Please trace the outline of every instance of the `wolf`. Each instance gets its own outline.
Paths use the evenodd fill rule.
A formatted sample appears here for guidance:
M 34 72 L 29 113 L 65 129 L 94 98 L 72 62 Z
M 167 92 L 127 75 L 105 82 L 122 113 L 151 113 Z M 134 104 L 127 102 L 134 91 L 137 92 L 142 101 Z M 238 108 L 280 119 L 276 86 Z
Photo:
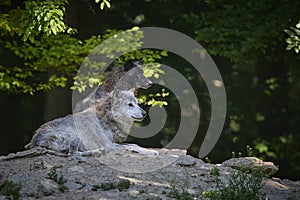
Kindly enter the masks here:
M 141 121 L 146 117 L 146 112 L 138 105 L 137 100 L 134 95 L 134 89 L 124 91 L 120 90 L 114 91 L 97 101 L 92 107 L 88 108 L 83 111 L 47 122 L 37 129 L 30 143 L 30 148 L 38 147 L 42 147 L 62 153 L 70 155 L 76 154 L 83 155 L 91 155 L 95 153 L 103 153 L 103 151 L 108 151 L 116 149 L 120 149 L 132 151 L 142 154 L 158 155 L 158 151 L 146 149 L 134 144 L 122 144 L 126 139 L 130 132 L 132 126 L 135 121 Z
M 122 90 L 129 90 L 133 88 L 142 88 L 146 89 L 150 87 L 152 83 L 149 79 L 145 77 L 141 65 L 143 61 L 142 60 L 136 61 L 130 60 L 125 61 L 122 66 L 116 67 L 109 73 L 103 81 L 104 82 L 85 98 L 77 103 L 73 109 L 73 113 L 79 112 L 85 110 L 85 109 L 94 105 L 96 101 L 104 97 L 115 89 Z

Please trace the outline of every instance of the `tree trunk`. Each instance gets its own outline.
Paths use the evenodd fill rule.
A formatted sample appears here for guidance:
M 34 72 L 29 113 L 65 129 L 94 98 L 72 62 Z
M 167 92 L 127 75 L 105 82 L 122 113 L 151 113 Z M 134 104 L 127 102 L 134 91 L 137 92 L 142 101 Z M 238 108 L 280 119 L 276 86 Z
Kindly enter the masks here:
M 64 116 L 71 113 L 72 109 L 72 91 L 68 88 L 70 88 L 70 84 L 69 84 L 64 88 L 56 88 L 51 90 L 46 93 L 45 98 L 45 104 L 44 115 L 43 117 L 45 121 L 48 121 L 54 119 L 58 117 Z M 77 23 L 77 6 L 76 0 L 70 0 L 68 5 L 66 9 L 67 11 L 65 18 L 65 22 L 71 27 L 76 27 Z M 54 72 L 49 72 L 49 78 L 53 73 Z

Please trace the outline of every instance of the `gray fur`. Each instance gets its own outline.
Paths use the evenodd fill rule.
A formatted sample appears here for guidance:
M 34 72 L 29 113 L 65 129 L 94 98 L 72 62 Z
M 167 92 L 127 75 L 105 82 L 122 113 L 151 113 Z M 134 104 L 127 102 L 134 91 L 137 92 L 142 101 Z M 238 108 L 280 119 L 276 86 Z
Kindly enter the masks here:
M 134 89 L 127 91 L 115 91 L 97 101 L 93 107 L 88 108 L 84 111 L 53 120 L 44 124 L 35 132 L 30 145 L 31 148 L 40 146 L 63 153 L 72 154 L 77 154 L 86 155 L 95 152 L 107 151 L 115 149 L 125 149 L 144 154 L 158 154 L 157 151 L 145 149 L 136 145 L 120 145 L 127 137 L 134 122 L 143 120 L 147 113 L 137 105 L 137 100 L 134 95 Z
M 145 89 L 151 86 L 152 82 L 144 76 L 143 71 L 141 67 L 141 61 L 137 61 L 127 60 L 122 66 L 116 67 L 109 73 L 103 81 L 102 85 L 98 87 L 91 93 L 87 97 L 80 101 L 76 104 L 73 110 L 74 113 L 82 111 L 89 107 L 93 106 L 96 101 L 104 97 L 115 89 L 122 90 L 129 90 L 135 88 L 143 88 Z

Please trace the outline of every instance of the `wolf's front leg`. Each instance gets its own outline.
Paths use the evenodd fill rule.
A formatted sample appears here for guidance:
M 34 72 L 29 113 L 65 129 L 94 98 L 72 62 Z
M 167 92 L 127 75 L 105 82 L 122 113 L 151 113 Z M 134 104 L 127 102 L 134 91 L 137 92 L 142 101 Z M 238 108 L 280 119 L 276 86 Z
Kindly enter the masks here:
M 89 156 L 100 156 L 104 154 L 105 153 L 105 149 L 104 148 L 100 148 L 92 150 L 88 150 L 84 148 L 84 149 L 79 147 L 83 146 L 82 145 L 82 140 L 81 142 L 80 138 L 76 138 L 70 142 L 69 151 L 68 155 L 72 155 Z
M 154 150 L 147 149 L 139 146 L 135 144 L 114 144 L 114 147 L 118 149 L 122 149 L 141 154 L 148 155 L 158 155 L 159 153 L 158 151 Z
M 83 156 L 94 156 L 98 157 L 104 154 L 106 153 L 104 152 L 106 152 L 104 148 L 98 148 L 100 149 L 91 150 L 87 150 L 82 152 L 78 151 L 77 154 Z

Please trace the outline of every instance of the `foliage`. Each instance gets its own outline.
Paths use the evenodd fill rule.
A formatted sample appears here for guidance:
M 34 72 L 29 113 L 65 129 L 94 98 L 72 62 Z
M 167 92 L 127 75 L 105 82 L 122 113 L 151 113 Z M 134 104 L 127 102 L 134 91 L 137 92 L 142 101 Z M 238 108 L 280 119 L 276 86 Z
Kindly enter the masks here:
M 85 90 L 87 86 L 91 87 L 101 83 L 99 72 L 106 64 L 105 62 L 95 63 L 89 63 L 88 59 L 84 63 L 85 67 L 89 67 L 90 73 L 81 77 L 75 76 L 79 67 L 84 60 L 84 57 L 90 53 L 90 50 L 95 48 L 103 40 L 107 48 L 103 51 L 93 52 L 92 53 L 104 55 L 110 58 L 116 58 L 115 54 L 125 51 L 130 52 L 118 59 L 119 63 L 129 58 L 133 58 L 138 59 L 143 58 L 145 63 L 152 62 L 156 59 L 161 58 L 161 52 L 157 50 L 151 50 L 147 49 L 131 51 L 141 45 L 140 41 L 143 33 L 137 28 L 133 28 L 124 34 L 120 34 L 118 40 L 108 39 L 118 32 L 111 30 L 102 36 L 94 36 L 83 41 L 64 34 L 55 36 L 45 36 L 38 40 L 28 43 L 23 42 L 19 43 L 15 41 L 11 42 L 7 42 L 5 47 L 11 51 L 24 62 L 23 66 L 18 67 L 0 66 L 0 90 L 17 93 L 26 93 L 33 94 L 38 91 L 49 90 L 56 87 L 64 87 L 68 85 L 68 82 L 74 78 L 75 82 L 71 89 L 75 89 L 81 92 Z M 161 71 L 158 64 L 148 64 L 144 72 L 148 77 L 153 76 L 158 76 Z M 133 45 L 131 46 L 126 45 L 127 41 Z M 123 41 L 123 46 L 120 41 Z M 140 35 L 139 38 L 135 36 Z M 48 76 L 49 73 L 53 75 Z
M 29 39 L 32 43 L 38 36 L 45 34 L 46 36 L 55 35 L 59 33 L 74 33 L 75 29 L 68 27 L 64 22 L 65 7 L 68 2 L 67 0 L 40 1 L 35 1 L 29 0 L 25 2 L 25 9 L 18 8 L 10 10 L 9 13 L 0 15 L 0 18 L 2 22 L 0 25 L 0 29 L 4 30 L 4 32 L 7 32 L 11 35 L 18 34 L 16 35 L 21 36 L 23 41 L 25 42 Z
M 56 182 L 58 185 L 59 186 L 59 190 L 62 192 L 66 191 L 68 188 L 64 185 L 67 181 L 62 174 L 60 177 L 57 173 L 55 168 L 52 168 L 50 172 L 47 174 L 47 178 L 52 180 Z
M 139 96 L 138 101 L 139 104 L 144 104 L 150 106 L 155 106 L 157 105 L 161 107 L 169 105 L 168 104 L 168 103 L 165 99 L 165 97 L 169 96 L 169 92 L 166 92 L 165 89 L 162 89 L 161 92 L 158 92 L 154 94 L 142 95 Z
M 10 51 L 10 55 L 16 62 L 0 63 L 0 90 L 7 92 L 18 93 L 25 93 L 34 94 L 35 92 L 49 90 L 58 87 L 65 87 L 70 85 L 70 81 L 75 82 L 71 89 L 75 89 L 81 92 L 88 86 L 92 86 L 102 83 L 98 73 L 107 64 L 104 62 L 94 63 L 87 60 L 83 63 L 92 69 L 90 74 L 80 77 L 75 76 L 84 59 L 89 53 L 113 59 L 118 59 L 119 63 L 127 58 L 138 59 L 143 58 L 146 64 L 167 55 L 164 51 L 152 50 L 147 49 L 137 50 L 142 44 L 143 33 L 137 26 L 124 32 L 123 30 L 109 30 L 103 35 L 96 35 L 84 40 L 80 40 L 72 35 L 76 30 L 68 27 L 64 21 L 64 18 L 66 10 L 67 0 L 43 1 L 33 1 L 29 0 L 24 2 L 25 9 L 18 8 L 10 10 L 8 13 L 0 13 L 0 29 L 3 30 L 2 36 L 10 35 L 15 36 L 6 41 L 0 42 L 0 47 L 3 51 Z M 149 64 L 145 69 L 145 74 L 149 77 L 153 76 L 158 77 L 161 72 L 158 64 Z M 109 9 L 110 5 L 109 0 L 95 1 L 100 4 L 102 10 L 105 4 Z M 94 48 L 102 42 L 105 47 L 104 49 Z M 120 59 L 117 55 L 126 53 Z M 119 37 L 112 37 L 117 33 Z M 2 55 L 0 50 L 0 58 L 6 54 Z
M 215 176 L 216 177 L 220 175 L 219 169 L 217 167 L 213 167 L 210 172 L 209 174 Z
M 252 147 L 251 147 L 248 145 L 246 145 L 246 154 L 244 154 L 248 157 L 253 157 L 254 155 Z M 234 158 L 238 157 L 239 158 L 243 156 L 242 152 L 238 152 L 237 156 L 235 151 L 232 151 L 231 153 L 231 157 Z M 257 148 L 256 146 L 255 148 Z M 262 153 L 261 151 L 260 153 Z
M 105 6 L 108 8 L 110 8 L 111 7 L 110 0 L 95 0 L 96 3 L 100 3 L 100 9 L 103 10 Z
M 101 60 L 102 62 L 92 60 L 96 58 L 94 56 L 102 58 L 106 58 L 116 60 L 115 64 L 119 64 L 123 63 L 126 59 L 136 59 L 138 60 L 143 59 L 145 65 L 143 66 L 145 73 L 144 71 L 146 77 L 158 77 L 160 73 L 163 73 L 158 63 L 155 63 L 155 60 L 160 59 L 168 54 L 164 54 L 164 51 L 145 49 L 138 50 L 136 49 L 141 48 L 143 43 L 142 40 L 144 36 L 142 31 L 137 27 L 132 27 L 134 28 L 123 31 L 121 30 L 108 30 L 106 34 L 103 35 L 101 44 L 89 52 L 89 57 L 86 58 L 82 65 L 88 72 L 88 74 L 83 73 L 76 76 L 74 84 L 70 89 L 75 89 L 81 92 L 85 90 L 87 86 L 93 87 L 94 85 L 101 84 L 101 80 L 99 80 L 99 75 L 101 71 L 102 73 L 105 66 L 106 68 L 106 63 Z
M 227 184 L 221 181 L 218 173 L 211 173 L 215 178 L 217 186 L 215 191 L 205 191 L 202 193 L 202 197 L 212 199 L 236 200 L 258 200 L 264 196 L 261 191 L 262 185 L 263 175 L 257 169 L 251 173 L 246 170 L 231 170 Z
M 219 68 L 222 74 L 228 99 L 227 116 L 225 128 L 218 144 L 209 156 L 215 162 L 220 162 L 231 155 L 232 148 L 242 150 L 247 143 L 254 147 L 252 153 L 261 158 L 273 161 L 286 167 L 281 168 L 279 174 L 299 174 L 299 163 L 290 167 L 300 155 L 296 153 L 290 154 L 286 152 L 298 152 L 300 148 L 295 146 L 299 138 L 299 119 L 296 113 L 300 112 L 299 106 L 297 104 L 299 91 L 299 57 L 286 51 L 286 42 L 288 41 L 288 49 L 297 49 L 298 27 L 288 29 L 288 40 L 284 30 L 294 25 L 299 19 L 299 13 L 297 9 L 300 5 L 299 1 L 286 1 L 283 5 L 281 0 L 269 2 L 264 0 L 252 1 L 228 1 L 219 0 L 215 1 L 205 1 L 205 3 L 193 3 L 193 7 L 199 5 L 198 9 L 191 9 L 192 11 L 183 15 L 186 24 L 193 28 L 194 37 L 210 54 L 215 56 Z M 288 138 L 292 136 L 293 140 L 284 140 L 289 141 L 289 145 L 283 145 L 279 138 Z M 209 118 L 202 117 L 204 124 L 209 123 Z M 233 157 L 240 156 L 234 153 Z M 205 106 L 204 110 L 209 109 Z
M 82 42 L 67 35 L 60 35 L 58 36 L 42 37 L 40 41 L 36 40 L 32 43 L 17 43 L 16 41 L 10 42 L 6 42 L 6 47 L 22 60 L 24 64 L 18 67 L 11 68 L 2 66 L 1 71 L 2 75 L 0 89 L 6 91 L 17 93 L 19 92 L 32 94 L 37 91 L 48 90 L 57 87 L 64 87 L 67 83 L 67 75 L 75 73 L 77 68 L 76 65 L 79 65 L 83 59 L 81 56 L 86 54 L 88 51 L 89 42 L 82 46 Z M 53 72 L 51 76 L 47 77 L 49 71 Z
M 299 2 L 291 1 L 286 2 L 283 4 L 278 0 L 271 3 L 264 0 L 258 0 L 256 1 L 242 1 L 231 3 L 233 2 L 215 1 L 207 1 L 207 9 L 205 13 L 193 13 L 185 16 L 188 20 L 195 22 L 195 31 L 196 35 L 195 39 L 203 44 L 204 43 L 208 50 L 213 55 L 219 55 L 228 58 L 232 61 L 241 63 L 257 61 L 263 56 L 269 57 L 269 52 L 282 41 L 283 32 L 291 16 L 295 16 L 298 11 L 290 8 L 299 6 Z M 276 57 L 271 57 L 268 59 L 276 59 Z
M 0 195 L 3 195 L 7 198 L 5 199 L 14 200 L 18 200 L 19 198 L 19 193 L 21 189 L 21 183 L 15 183 L 11 181 L 5 181 L 2 185 L 0 189 Z
M 44 1 L 29 1 L 24 1 L 25 9 L 18 8 L 14 9 L 5 14 L 1 13 L 0 18 L 2 22 L 0 25 L 0 29 L 4 30 L 3 35 L 9 34 L 12 36 L 17 35 L 22 40 L 15 39 L 5 42 L 1 42 L 1 46 L 3 50 L 9 50 L 22 60 L 18 63 L 12 62 L 7 65 L 0 63 L 0 90 L 12 92 L 19 92 L 32 94 L 36 91 L 43 90 L 48 90 L 54 87 L 65 87 L 67 79 L 63 76 L 54 74 L 48 78 L 47 83 L 41 81 L 44 74 L 56 67 L 61 65 L 61 70 L 67 71 L 71 69 L 64 66 L 72 67 L 73 62 L 79 62 L 77 57 L 73 53 L 78 51 L 80 41 L 68 35 L 59 35 L 65 33 L 69 34 L 74 33 L 75 30 L 68 27 L 64 22 L 65 7 L 67 3 L 67 0 Z
M 286 49 L 289 50 L 294 49 L 294 51 L 298 54 L 300 51 L 300 20 L 296 25 L 295 27 L 290 27 L 290 29 L 286 29 L 284 30 L 289 36 L 286 40 L 287 44 L 288 44 Z
M 178 189 L 178 186 L 176 186 L 175 180 L 171 180 L 170 184 L 172 189 L 172 190 L 169 194 L 169 196 L 178 200 L 190 200 L 194 199 L 192 195 L 187 191 L 188 186 L 186 185 L 182 186 L 181 189 Z
M 253 150 L 248 144 L 246 147 L 246 153 L 247 157 L 251 157 L 255 155 L 253 155 Z
M 105 183 L 101 183 L 101 185 L 93 185 L 92 190 L 94 191 L 98 191 L 96 190 L 100 189 L 104 191 L 106 191 L 114 189 L 119 189 L 117 190 L 121 191 L 129 189 L 130 185 L 130 181 L 126 179 L 122 179 L 117 183 L 109 182 Z

